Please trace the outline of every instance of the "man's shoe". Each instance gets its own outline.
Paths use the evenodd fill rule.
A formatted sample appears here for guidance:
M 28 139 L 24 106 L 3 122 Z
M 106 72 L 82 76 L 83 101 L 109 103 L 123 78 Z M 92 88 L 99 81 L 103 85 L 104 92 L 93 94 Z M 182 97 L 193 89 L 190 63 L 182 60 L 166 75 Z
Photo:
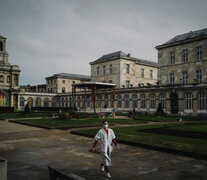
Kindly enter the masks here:
M 104 168 L 105 170 L 104 166 L 105 165 L 101 166 L 101 172 L 104 172 Z
M 111 178 L 111 176 L 109 172 L 107 172 L 106 175 L 107 178 Z

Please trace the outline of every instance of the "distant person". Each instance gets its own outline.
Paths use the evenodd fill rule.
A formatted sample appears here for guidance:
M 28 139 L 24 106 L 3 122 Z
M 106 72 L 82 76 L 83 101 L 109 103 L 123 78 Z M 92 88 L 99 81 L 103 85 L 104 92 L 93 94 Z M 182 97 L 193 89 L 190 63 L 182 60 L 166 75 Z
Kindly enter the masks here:
M 106 177 L 108 178 L 111 178 L 111 176 L 109 172 L 109 166 L 112 166 L 111 155 L 111 153 L 113 149 L 113 143 L 114 143 L 118 151 L 120 149 L 118 144 L 117 143 L 115 139 L 115 135 L 112 129 L 108 128 L 109 124 L 107 120 L 104 120 L 103 123 L 103 128 L 99 130 L 94 138 L 95 140 L 92 150 L 93 153 L 95 150 L 96 145 L 99 139 L 100 141 L 100 146 L 101 164 L 101 170 L 103 173 L 105 169 L 106 173 Z

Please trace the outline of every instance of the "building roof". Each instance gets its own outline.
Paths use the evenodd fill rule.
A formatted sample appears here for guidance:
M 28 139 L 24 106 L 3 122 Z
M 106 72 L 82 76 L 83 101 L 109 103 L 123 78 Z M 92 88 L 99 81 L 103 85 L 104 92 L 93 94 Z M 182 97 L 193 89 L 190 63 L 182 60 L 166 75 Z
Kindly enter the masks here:
M 202 38 L 207 38 L 207 28 L 203 29 L 194 31 L 190 31 L 190 32 L 179 35 L 176 36 L 165 43 L 161 45 L 157 46 L 156 45 L 156 49 L 158 49 L 162 48 L 167 47 L 178 44 L 183 42 L 187 42 L 202 39 L 200 38 L 204 39 Z
M 121 51 L 116 51 L 118 52 L 114 52 L 109 54 L 104 55 L 98 59 L 92 62 L 90 62 L 90 65 L 95 64 L 106 61 L 111 60 L 118 59 L 123 58 L 121 59 L 126 59 L 135 61 L 137 63 L 153 66 L 157 66 L 159 65 L 155 62 L 147 60 L 145 60 L 137 58 L 131 57 L 131 55 L 129 52 L 128 54 Z
M 77 74 L 64 73 L 60 73 L 58 74 L 54 74 L 54 75 L 50 77 L 46 77 L 46 79 L 54 78 L 59 77 L 65 78 L 80 79 L 89 80 L 92 78 L 90 76 Z
M 0 38 L 5 39 L 6 39 L 6 38 L 0 35 Z
M 95 85 L 96 87 L 96 89 L 106 89 L 116 87 L 116 84 L 110 83 L 95 82 L 84 82 L 80 83 L 72 84 L 73 87 L 81 88 L 85 88 L 86 87 L 90 89 L 93 89 Z

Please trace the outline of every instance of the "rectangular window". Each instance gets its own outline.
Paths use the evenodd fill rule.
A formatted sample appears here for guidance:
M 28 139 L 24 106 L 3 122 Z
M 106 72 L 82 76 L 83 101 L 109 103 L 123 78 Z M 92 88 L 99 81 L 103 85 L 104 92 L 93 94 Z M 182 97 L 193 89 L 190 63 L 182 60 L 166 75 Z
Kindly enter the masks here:
M 65 84 L 65 80 L 61 80 L 63 81 L 61 82 Z
M 172 86 L 175 82 L 175 74 L 174 73 L 170 73 L 170 83 Z
M 141 69 L 141 77 L 144 78 L 144 69 Z
M 184 96 L 184 109 L 193 109 L 193 98 L 191 93 L 186 93 Z
M 170 64 L 175 64 L 175 52 L 170 52 Z
M 112 73 L 112 64 L 110 64 L 110 68 L 109 69 L 111 75 Z
M 126 80 L 126 88 L 129 88 L 129 84 L 130 84 L 129 80 Z
M 203 54 L 202 50 L 202 46 L 198 46 L 197 48 L 196 46 L 196 60 L 198 61 L 202 60 L 202 54 Z
M 98 66 L 97 68 L 97 76 L 99 76 L 100 72 L 100 68 Z
M 183 51 L 183 62 L 186 63 L 188 62 L 188 51 L 189 50 L 185 49 Z
M 196 70 L 196 81 L 199 83 L 203 82 L 202 81 L 202 70 Z
M 73 84 L 75 84 L 75 81 L 73 81 Z
M 153 79 L 153 70 L 150 70 L 150 79 Z
M 130 69 L 130 65 L 128 64 L 126 64 L 126 73 L 130 74 L 129 73 Z
M 106 73 L 106 69 L 104 65 L 103 67 L 103 75 L 107 74 Z
M 109 83 L 112 83 L 112 80 L 109 80 Z
M 183 84 L 187 84 L 188 77 L 188 73 L 185 71 L 186 72 L 182 72 L 182 82 Z

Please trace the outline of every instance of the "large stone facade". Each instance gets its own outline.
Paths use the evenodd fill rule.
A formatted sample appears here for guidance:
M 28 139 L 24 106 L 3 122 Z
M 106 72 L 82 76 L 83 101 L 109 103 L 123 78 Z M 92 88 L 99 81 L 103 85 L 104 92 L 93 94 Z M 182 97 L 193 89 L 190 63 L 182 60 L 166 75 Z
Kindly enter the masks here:
M 0 107 L 5 106 L 10 106 L 18 108 L 19 101 L 18 100 L 20 89 L 19 80 L 20 72 L 20 68 L 16 65 L 10 65 L 8 61 L 8 54 L 6 51 L 6 38 L 0 36 Z
M 147 83 L 152 84 L 156 84 L 157 80 L 157 74 L 158 64 L 154 62 L 149 61 L 131 57 L 132 56 L 121 51 L 120 51 L 105 55 L 95 61 L 94 61 L 90 63 L 91 67 L 91 77 L 92 81 L 97 82 L 115 83 L 117 88 L 122 88 L 137 87 L 141 85 L 146 85 Z

